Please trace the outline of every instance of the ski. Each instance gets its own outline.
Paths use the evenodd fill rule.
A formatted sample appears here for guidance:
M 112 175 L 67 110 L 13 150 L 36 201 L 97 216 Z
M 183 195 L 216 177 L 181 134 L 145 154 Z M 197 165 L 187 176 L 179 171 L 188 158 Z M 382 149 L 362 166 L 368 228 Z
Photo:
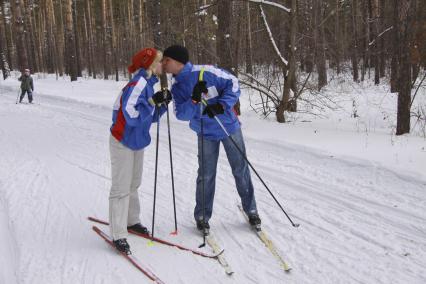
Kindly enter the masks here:
M 129 256 L 125 253 L 117 250 L 114 245 L 110 236 L 109 236 L 97 227 L 93 225 L 92 229 L 102 238 L 110 245 L 119 253 L 123 256 L 130 262 L 140 271 L 145 275 L 151 280 L 156 283 L 160 284 L 164 284 L 164 282 L 159 279 L 156 275 L 147 268 L 143 266 L 139 260 L 134 256 L 130 254 Z
M 281 256 L 278 252 L 274 244 L 263 230 L 257 230 L 254 228 L 252 228 L 253 230 L 259 238 L 278 261 L 280 265 L 286 272 L 290 272 L 291 269 L 287 263 Z M 238 205 L 239 210 L 241 211 L 245 218 L 248 223 L 248 219 L 249 220 L 247 215 L 244 211 L 241 205 Z
M 181 245 L 170 242 L 156 237 L 152 238 L 151 236 L 143 234 L 129 230 L 129 233 L 131 233 L 140 237 L 160 243 L 169 246 L 177 248 L 181 250 L 191 252 L 196 255 L 207 258 L 216 259 L 222 254 L 223 254 L 224 250 L 216 250 L 213 255 L 208 254 L 185 247 Z M 101 224 L 105 225 L 109 225 L 109 223 L 103 220 L 92 217 L 88 217 L 88 220 Z
M 223 252 L 224 250 L 220 248 L 220 247 L 213 236 L 210 234 L 206 236 L 206 242 L 217 256 L 217 259 L 219 263 L 224 269 L 226 274 L 228 275 L 232 275 L 234 272 L 229 264 L 225 258 Z

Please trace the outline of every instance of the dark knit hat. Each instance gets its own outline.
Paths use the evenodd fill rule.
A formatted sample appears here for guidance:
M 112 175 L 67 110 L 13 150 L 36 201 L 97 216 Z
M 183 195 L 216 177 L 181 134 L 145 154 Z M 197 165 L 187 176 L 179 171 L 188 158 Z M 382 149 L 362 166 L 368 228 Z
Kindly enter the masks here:
M 164 57 L 168 57 L 173 59 L 183 64 L 186 64 L 189 60 L 189 54 L 187 48 L 183 46 L 177 45 L 174 45 L 170 46 L 164 50 L 163 55 Z

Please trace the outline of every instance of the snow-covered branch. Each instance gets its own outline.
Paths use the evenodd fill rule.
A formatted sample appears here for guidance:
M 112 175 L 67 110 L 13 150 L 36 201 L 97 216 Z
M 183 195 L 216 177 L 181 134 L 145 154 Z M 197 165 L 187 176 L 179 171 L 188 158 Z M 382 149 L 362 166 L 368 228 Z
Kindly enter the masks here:
M 246 0 L 246 1 L 260 4 L 264 4 L 274 6 L 279 8 L 289 13 L 291 12 L 291 9 L 288 8 L 282 5 L 271 1 L 259 0 Z
M 261 5 L 259 5 L 260 10 L 263 21 L 266 28 L 271 42 L 275 51 L 280 59 L 284 65 L 288 66 L 288 61 L 283 57 L 278 48 L 274 39 L 271 31 L 266 19 L 266 16 Z M 253 0 L 249 0 L 251 1 Z
M 388 28 L 379 34 L 374 40 L 369 43 L 369 46 L 373 45 L 377 39 L 378 39 L 384 34 L 388 31 L 394 28 L 392 27 L 394 26 L 392 26 Z
M 212 7 L 217 5 L 218 4 L 216 1 L 215 3 L 204 5 L 199 7 L 195 12 L 197 14 L 201 12 L 206 12 L 204 11 Z

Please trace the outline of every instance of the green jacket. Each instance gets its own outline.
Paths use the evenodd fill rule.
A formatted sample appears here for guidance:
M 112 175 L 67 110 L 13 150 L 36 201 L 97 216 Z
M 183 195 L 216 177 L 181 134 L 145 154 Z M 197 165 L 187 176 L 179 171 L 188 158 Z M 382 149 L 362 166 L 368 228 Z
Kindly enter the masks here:
M 17 79 L 20 81 L 21 81 L 21 90 L 25 91 L 29 91 L 30 92 L 34 91 L 33 78 L 29 75 L 23 75 Z

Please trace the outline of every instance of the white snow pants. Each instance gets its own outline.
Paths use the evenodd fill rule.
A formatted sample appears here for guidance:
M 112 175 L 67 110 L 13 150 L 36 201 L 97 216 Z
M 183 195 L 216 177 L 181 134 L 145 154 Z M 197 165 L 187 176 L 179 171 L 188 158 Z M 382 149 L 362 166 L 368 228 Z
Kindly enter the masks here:
M 110 139 L 111 173 L 112 181 L 109 199 L 109 219 L 112 238 L 115 240 L 127 237 L 127 226 L 131 226 L 140 222 L 139 216 L 140 212 L 140 204 L 137 190 L 141 183 L 143 163 L 144 149 L 135 151 L 126 147 L 117 140 L 111 134 Z

